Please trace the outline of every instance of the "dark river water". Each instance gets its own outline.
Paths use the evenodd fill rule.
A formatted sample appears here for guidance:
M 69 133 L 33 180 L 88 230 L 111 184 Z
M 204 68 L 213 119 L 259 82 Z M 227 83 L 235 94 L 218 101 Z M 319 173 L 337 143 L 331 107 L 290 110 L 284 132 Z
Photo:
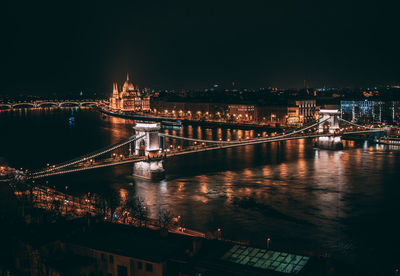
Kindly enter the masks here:
M 302 250 L 323 253 L 327 252 L 365 269 L 393 271 L 399 263 L 399 252 L 400 238 L 398 225 L 400 206 L 398 198 L 400 193 L 400 148 L 374 145 L 361 142 L 346 141 L 344 151 L 315 150 L 311 140 L 300 140 L 227 149 L 172 158 L 165 161 L 167 179 L 159 182 L 150 182 L 133 178 L 131 165 L 100 169 L 45 179 L 40 181 L 63 191 L 67 185 L 70 194 L 98 193 L 104 196 L 116 196 L 123 200 L 136 196 L 141 197 L 150 208 L 151 216 L 156 217 L 159 207 L 170 209 L 176 216 L 180 215 L 189 228 L 206 232 L 221 228 L 223 237 L 249 241 L 254 245 L 265 246 L 267 237 L 271 237 L 271 248 Z M 76 123 L 72 126 L 67 122 L 71 114 L 71 108 L 34 110 L 0 111 L 0 157 L 6 160 L 10 166 L 33 169 L 67 160 L 119 141 L 133 134 L 133 121 L 110 117 L 106 117 L 90 109 L 74 109 Z M 259 132 L 216 128 L 212 129 L 186 126 L 179 131 L 168 131 L 174 134 L 197 138 L 220 139 L 257 136 Z

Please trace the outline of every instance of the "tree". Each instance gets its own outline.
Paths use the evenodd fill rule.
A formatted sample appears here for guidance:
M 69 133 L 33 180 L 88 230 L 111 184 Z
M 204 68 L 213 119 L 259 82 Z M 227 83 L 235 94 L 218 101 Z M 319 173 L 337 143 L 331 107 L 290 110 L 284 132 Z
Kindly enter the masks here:
M 173 219 L 173 215 L 171 211 L 167 209 L 159 209 L 158 214 L 158 222 L 161 229 L 168 229 L 171 224 Z
M 109 193 L 109 195 L 106 200 L 107 205 L 109 210 L 110 210 L 111 221 L 114 221 L 115 219 L 114 214 L 121 203 L 120 200 L 119 195 L 116 191 L 112 189 Z
M 52 202 L 52 207 L 51 211 L 53 211 L 54 212 L 56 216 L 60 216 L 61 214 L 61 202 L 58 200 L 54 199 Z
M 139 224 L 140 228 L 141 227 L 143 223 L 144 225 L 142 226 L 147 227 L 148 215 L 148 208 L 144 202 L 144 200 L 140 198 L 136 198 L 136 206 L 137 217 Z
M 106 217 L 107 213 L 107 201 L 102 197 L 96 194 L 94 197 L 94 204 L 95 212 L 104 217 Z M 86 206 L 86 204 L 83 205 Z
M 123 207 L 123 212 L 127 212 L 132 219 L 141 227 L 142 225 L 147 226 L 148 214 L 148 209 L 144 202 L 144 200 L 140 198 L 132 198 L 127 200 Z

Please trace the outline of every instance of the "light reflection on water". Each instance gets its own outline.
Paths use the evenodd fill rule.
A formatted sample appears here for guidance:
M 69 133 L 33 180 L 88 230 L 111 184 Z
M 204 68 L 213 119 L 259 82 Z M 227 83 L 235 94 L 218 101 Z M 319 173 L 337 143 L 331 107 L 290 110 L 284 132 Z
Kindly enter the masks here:
M 357 256 L 361 259 L 379 258 L 381 250 L 385 250 L 388 259 L 398 257 L 395 244 L 400 244 L 393 222 L 400 210 L 397 200 L 400 190 L 398 183 L 400 176 L 400 147 L 371 145 L 345 140 L 345 151 L 314 150 L 311 141 L 299 140 L 234 148 L 173 158 L 166 161 L 167 179 L 157 183 L 132 178 L 129 165 L 47 179 L 50 184 L 62 189 L 68 184 L 69 192 L 79 194 L 94 192 L 108 197 L 116 196 L 123 200 L 136 196 L 143 198 L 148 205 L 152 216 L 156 216 L 159 207 L 168 208 L 176 215 L 181 215 L 188 227 L 203 231 L 213 231 L 220 227 L 225 236 L 242 240 L 248 240 L 260 246 L 264 246 L 266 236 L 271 237 L 274 245 L 280 248 L 298 248 L 339 253 L 348 256 Z M 88 111 L 76 111 L 76 126 L 71 127 L 67 124 L 68 110 L 43 110 L 39 111 L 19 111 L 0 114 L 1 129 L 8 129 L 0 138 L 0 145 L 9 145 L 2 148 L 0 155 L 16 167 L 39 168 L 48 162 L 57 163 L 117 142 L 133 134 L 132 123 L 123 119 L 110 117 L 104 118 L 99 114 Z M 206 129 L 196 126 L 186 126 L 180 130 L 165 130 L 166 133 L 204 139 L 236 139 L 266 134 L 254 131 L 229 129 Z M 380 243 L 371 243 L 371 236 L 380 236 Z

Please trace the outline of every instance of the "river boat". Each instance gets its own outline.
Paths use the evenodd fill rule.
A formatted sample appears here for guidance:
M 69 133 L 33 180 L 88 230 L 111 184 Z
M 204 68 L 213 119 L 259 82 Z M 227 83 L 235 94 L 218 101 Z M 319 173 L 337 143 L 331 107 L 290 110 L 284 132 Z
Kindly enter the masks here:
M 182 122 L 180 120 L 174 121 L 169 121 L 165 120 L 161 122 L 161 125 L 164 127 L 181 128 L 182 126 Z
M 400 136 L 384 136 L 386 137 L 381 137 L 374 140 L 375 142 L 379 144 L 394 145 L 399 145 L 400 147 Z

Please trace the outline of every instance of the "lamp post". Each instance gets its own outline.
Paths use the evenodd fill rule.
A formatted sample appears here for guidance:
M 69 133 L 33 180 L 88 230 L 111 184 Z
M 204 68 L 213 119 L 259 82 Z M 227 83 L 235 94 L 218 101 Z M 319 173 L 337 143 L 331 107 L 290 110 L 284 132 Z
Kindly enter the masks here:
M 222 230 L 223 229 L 219 228 L 217 230 L 217 237 L 220 241 L 222 238 Z
M 267 241 L 267 249 L 271 248 L 270 247 L 270 242 L 271 240 L 268 236 Z
M 67 194 L 68 186 L 65 186 L 65 194 L 64 198 L 65 210 L 65 214 L 67 217 L 68 209 L 68 205 Z

